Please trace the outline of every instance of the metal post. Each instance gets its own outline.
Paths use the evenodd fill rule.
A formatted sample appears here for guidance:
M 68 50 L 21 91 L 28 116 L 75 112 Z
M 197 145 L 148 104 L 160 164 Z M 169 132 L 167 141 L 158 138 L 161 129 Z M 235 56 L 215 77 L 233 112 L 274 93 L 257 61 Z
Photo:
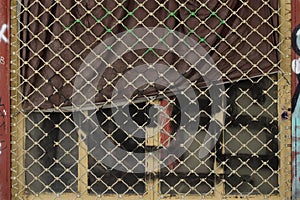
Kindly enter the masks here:
M 6 200 L 10 199 L 10 137 L 10 78 L 10 61 L 9 30 L 10 25 L 9 20 L 9 9 L 10 1 L 0 1 L 0 199 Z

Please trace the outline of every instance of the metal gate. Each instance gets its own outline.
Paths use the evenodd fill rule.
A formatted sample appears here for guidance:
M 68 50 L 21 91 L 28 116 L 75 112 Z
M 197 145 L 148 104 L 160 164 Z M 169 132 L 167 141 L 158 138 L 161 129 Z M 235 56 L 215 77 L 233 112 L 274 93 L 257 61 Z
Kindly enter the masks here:
M 238 1 L 234 0 L 172 0 L 166 1 L 76 0 L 56 1 L 21 0 L 12 2 L 11 45 L 12 53 L 11 63 L 12 195 L 13 199 L 220 199 L 242 198 L 271 199 L 291 199 L 290 62 L 290 2 L 281 0 Z

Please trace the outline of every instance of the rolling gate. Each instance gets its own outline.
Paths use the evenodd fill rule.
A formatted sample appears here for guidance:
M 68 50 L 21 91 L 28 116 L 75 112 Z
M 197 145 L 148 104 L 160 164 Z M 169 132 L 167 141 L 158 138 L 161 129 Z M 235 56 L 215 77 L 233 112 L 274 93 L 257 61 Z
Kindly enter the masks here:
M 223 199 L 250 198 L 261 199 L 291 199 L 291 181 L 290 78 L 290 34 L 291 6 L 289 1 L 277 0 L 238 1 L 234 0 L 217 0 L 203 1 L 172 0 L 166 1 L 110 0 L 54 1 L 20 0 L 11 2 L 11 155 L 12 199 Z

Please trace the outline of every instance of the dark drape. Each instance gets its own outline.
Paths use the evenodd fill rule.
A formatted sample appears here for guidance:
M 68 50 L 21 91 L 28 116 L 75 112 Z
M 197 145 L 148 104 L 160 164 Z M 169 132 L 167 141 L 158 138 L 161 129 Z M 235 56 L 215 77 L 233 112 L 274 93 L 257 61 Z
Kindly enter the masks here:
M 158 26 L 176 30 L 197 40 L 207 51 L 223 74 L 224 80 L 229 81 L 256 76 L 261 76 L 277 70 L 279 60 L 278 55 L 279 36 L 278 31 L 279 22 L 278 11 L 278 0 L 267 1 L 259 0 L 251 1 L 229 0 L 176 0 L 138 1 L 134 0 L 120 1 L 105 0 L 99 1 L 84 0 L 80 1 L 70 0 L 57 1 L 51 0 L 27 0 L 22 2 L 21 11 L 22 11 L 20 28 L 21 46 L 21 72 L 22 90 L 24 97 L 23 109 L 28 110 L 35 108 L 44 109 L 60 106 L 70 105 L 74 80 L 82 62 L 89 52 L 103 40 L 128 29 L 145 26 L 150 27 Z M 157 56 L 150 52 L 145 55 L 143 51 L 128 53 L 125 58 L 121 59 L 114 63 L 112 68 L 105 73 L 98 86 L 100 93 L 95 100 L 101 102 L 110 97 L 112 87 L 106 84 L 106 80 L 114 80 L 118 73 L 125 73 L 129 64 L 138 65 L 142 63 L 152 63 L 158 60 Z M 164 57 L 164 62 L 175 65 L 179 72 L 191 80 L 201 82 L 201 78 L 190 70 L 188 65 L 177 56 L 171 53 L 160 52 Z M 143 59 L 139 59 L 137 55 L 144 55 Z M 153 95 L 154 90 L 149 90 Z

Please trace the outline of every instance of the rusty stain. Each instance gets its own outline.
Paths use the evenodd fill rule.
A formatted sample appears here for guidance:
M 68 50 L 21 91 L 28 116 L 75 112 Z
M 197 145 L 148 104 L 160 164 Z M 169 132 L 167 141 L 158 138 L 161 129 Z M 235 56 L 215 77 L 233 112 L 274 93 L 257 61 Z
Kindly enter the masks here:
M 8 200 L 11 198 L 11 194 L 10 189 L 11 189 L 10 178 L 10 125 L 10 115 L 9 110 L 5 109 L 10 107 L 10 80 L 9 76 L 10 72 L 10 66 L 9 62 L 10 58 L 10 44 L 9 46 L 10 38 L 10 23 L 10 1 L 6 0 L 4 1 L 0 1 L 0 98 L 0 159 L 0 200 Z

